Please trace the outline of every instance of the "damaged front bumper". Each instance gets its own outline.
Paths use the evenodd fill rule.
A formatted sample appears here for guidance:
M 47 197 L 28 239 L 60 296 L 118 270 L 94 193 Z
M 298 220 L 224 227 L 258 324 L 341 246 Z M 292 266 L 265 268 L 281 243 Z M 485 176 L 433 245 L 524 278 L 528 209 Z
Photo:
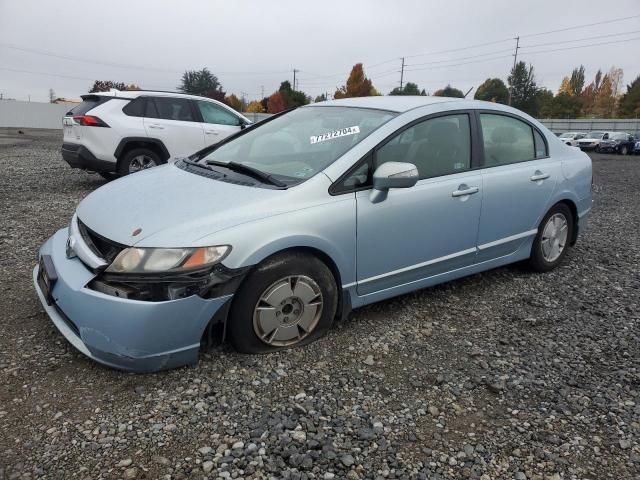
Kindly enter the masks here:
M 40 261 L 33 271 L 34 286 L 45 310 L 56 327 L 71 344 L 85 355 L 105 365 L 134 372 L 151 372 L 196 363 L 203 333 L 212 318 L 229 302 L 233 295 L 229 293 L 209 299 L 194 295 L 179 299 L 153 302 L 121 298 L 96 291 L 86 286 L 97 276 L 76 257 L 67 258 L 66 252 L 67 230 L 62 228 L 41 247 L 39 255 Z M 40 275 L 40 269 L 52 269 L 56 278 L 43 280 L 44 275 Z

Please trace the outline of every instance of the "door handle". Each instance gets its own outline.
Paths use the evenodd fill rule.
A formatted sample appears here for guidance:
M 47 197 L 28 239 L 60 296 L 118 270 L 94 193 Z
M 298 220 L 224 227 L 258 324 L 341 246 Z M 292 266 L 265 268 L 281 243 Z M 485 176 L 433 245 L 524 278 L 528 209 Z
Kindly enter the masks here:
M 464 184 L 461 184 L 456 191 L 452 192 L 452 197 L 460 197 L 469 195 L 474 194 L 479 192 L 479 187 L 473 186 L 475 187 L 468 187 Z
M 537 170 L 534 174 L 534 175 L 530 177 L 530 180 L 534 182 L 541 181 L 546 179 L 550 177 L 550 174 L 541 172 L 542 171 Z
M 151 124 L 150 123 L 149 128 L 154 129 L 160 129 L 160 130 L 164 129 L 164 127 L 160 125 L 156 124 Z
M 205 130 L 205 134 L 208 134 L 219 135 L 219 132 L 217 131 L 209 130 Z

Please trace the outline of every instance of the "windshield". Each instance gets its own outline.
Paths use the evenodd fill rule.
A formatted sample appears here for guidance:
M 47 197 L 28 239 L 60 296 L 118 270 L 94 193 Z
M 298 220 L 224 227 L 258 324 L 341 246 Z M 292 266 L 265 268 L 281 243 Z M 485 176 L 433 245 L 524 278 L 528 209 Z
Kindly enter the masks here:
M 273 120 L 219 147 L 204 158 L 207 162 L 239 163 L 272 175 L 280 180 L 290 184 L 302 182 L 325 168 L 336 160 L 348 150 L 360 142 L 373 131 L 397 114 L 393 112 L 361 108 L 344 107 L 312 106 L 300 108 Z
M 601 138 L 604 134 L 604 132 L 600 131 L 594 131 L 588 133 L 587 138 L 592 138 L 596 139 Z

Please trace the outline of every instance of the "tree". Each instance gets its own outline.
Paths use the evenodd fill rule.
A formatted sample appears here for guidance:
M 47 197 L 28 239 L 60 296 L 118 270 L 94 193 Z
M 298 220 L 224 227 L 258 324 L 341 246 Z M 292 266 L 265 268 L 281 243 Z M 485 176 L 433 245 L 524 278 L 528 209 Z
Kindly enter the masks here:
M 620 99 L 618 112 L 620 117 L 625 118 L 638 118 L 640 115 L 640 75 L 629 85 L 627 85 L 627 91 Z
M 323 93 L 323 94 L 316 96 L 314 100 L 314 103 L 322 102 L 327 100 L 327 98 L 326 94 Z
M 224 98 L 224 102 L 229 106 L 235 110 L 239 112 L 242 111 L 242 104 L 240 100 L 235 94 L 231 94 L 231 95 Z
M 593 105 L 593 114 L 598 118 L 609 118 L 613 117 L 615 108 L 616 98 L 614 92 L 612 81 L 608 74 L 605 74 L 600 85 L 600 87 L 596 93 Z
M 259 101 L 251 101 L 248 105 L 246 111 L 246 112 L 253 113 L 264 113 L 265 111 L 261 102 Z
M 126 86 L 125 89 L 125 90 L 130 91 L 138 91 L 142 89 L 136 84 L 132 84 L 134 83 L 131 84 Z
M 268 100 L 268 104 L 267 111 L 270 113 L 278 113 L 286 109 L 285 101 L 283 96 L 280 92 L 276 92 L 270 96 Z
M 338 99 L 343 98 L 370 96 L 375 90 L 370 79 L 365 76 L 362 63 L 356 63 L 353 67 L 345 85 L 335 91 L 334 98 Z
M 51 87 L 49 90 L 49 101 L 50 103 L 54 103 L 56 98 L 55 93 L 55 92 Z
M 224 101 L 225 94 L 217 77 L 213 75 L 206 67 L 199 71 L 193 70 L 185 71 L 181 79 L 181 84 L 177 87 L 180 92 L 208 97 L 220 101 Z
M 464 93 L 460 90 L 455 88 L 448 84 L 445 88 L 435 91 L 433 95 L 441 97 L 445 97 L 464 98 Z
M 513 68 L 508 78 L 508 83 L 511 90 L 511 105 L 533 116 L 537 116 L 538 103 L 537 94 L 538 88 L 535 79 L 534 70 L 532 64 L 527 68 L 525 62 L 520 61 Z
M 96 80 L 93 85 L 89 92 L 90 93 L 103 92 L 107 92 L 111 89 L 116 89 L 122 91 L 126 90 L 127 87 L 125 83 L 121 82 L 116 82 L 108 80 L 109 81 L 104 81 Z
M 483 100 L 498 103 L 507 104 L 509 95 L 508 88 L 502 80 L 498 78 L 487 78 L 478 88 L 474 96 L 475 100 Z
M 403 88 L 397 87 L 392 90 L 388 95 L 425 95 L 420 90 L 417 84 L 411 82 L 407 82 Z
M 575 96 L 579 96 L 582 92 L 584 87 L 585 81 L 585 67 L 580 64 L 580 67 L 574 68 L 572 72 L 571 77 L 569 81 L 570 89 L 570 94 Z
M 310 98 L 305 95 L 304 92 L 294 90 L 291 85 L 290 81 L 283 81 L 280 86 L 279 91 L 283 97 L 285 102 L 286 108 L 292 108 L 308 104 L 310 102 Z
M 569 77 L 565 76 L 562 80 L 560 86 L 558 90 L 558 94 L 563 93 L 567 95 L 572 95 L 573 93 Z

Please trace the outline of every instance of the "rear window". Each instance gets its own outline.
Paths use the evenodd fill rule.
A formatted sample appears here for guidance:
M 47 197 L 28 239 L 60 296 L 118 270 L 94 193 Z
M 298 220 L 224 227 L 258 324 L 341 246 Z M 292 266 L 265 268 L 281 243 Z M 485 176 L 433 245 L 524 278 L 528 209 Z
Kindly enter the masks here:
M 122 112 L 129 116 L 140 117 L 144 117 L 145 100 L 143 96 L 133 100 L 123 107 Z
M 90 110 L 107 101 L 111 98 L 110 97 L 96 96 L 86 96 L 81 103 L 73 108 L 67 112 L 67 116 L 68 115 L 78 116 L 87 114 Z

